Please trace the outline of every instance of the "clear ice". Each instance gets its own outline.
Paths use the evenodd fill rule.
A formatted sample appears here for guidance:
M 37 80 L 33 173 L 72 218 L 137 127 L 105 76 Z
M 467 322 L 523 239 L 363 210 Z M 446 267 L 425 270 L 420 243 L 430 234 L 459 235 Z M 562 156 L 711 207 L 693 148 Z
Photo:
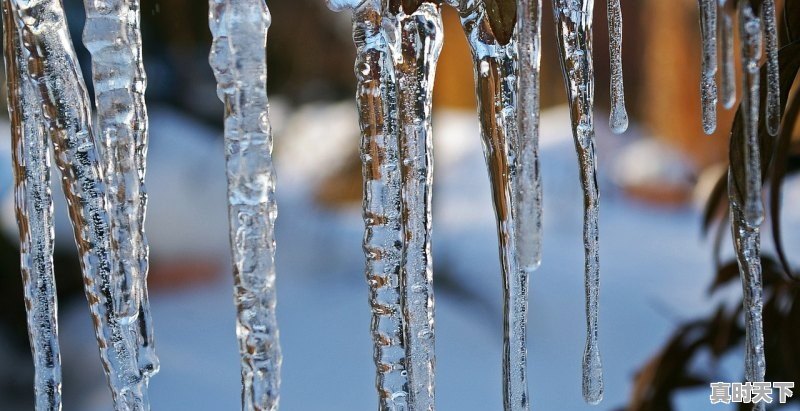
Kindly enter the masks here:
M 734 46 L 734 23 L 736 16 L 735 0 L 719 0 L 719 14 L 718 25 L 719 27 L 721 72 L 720 79 L 720 96 L 723 107 L 730 110 L 736 102 L 736 80 Z
M 779 47 L 775 0 L 764 0 L 761 6 L 761 18 L 763 23 L 765 52 L 766 56 L 767 77 L 766 82 L 767 91 L 766 108 L 765 106 L 766 114 L 765 120 L 768 133 L 774 137 L 778 134 L 781 122 L 781 114 L 779 68 L 778 51 Z
M 717 37 L 717 0 L 700 0 L 700 19 L 702 43 L 701 95 L 702 107 L 702 123 L 705 134 L 713 134 L 716 129 L 717 123 L 717 117 L 716 108 L 718 97 L 718 93 L 716 79 L 716 75 L 718 70 Z
M 40 103 L 35 83 L 25 75 L 25 61 L 16 56 L 23 56 L 23 47 L 17 30 L 6 29 L 4 41 L 9 115 L 11 121 L 12 153 L 14 167 L 16 216 L 19 229 L 21 273 L 23 281 L 28 330 L 32 353 L 35 364 L 34 377 L 35 411 L 61 411 L 61 362 L 58 335 L 56 287 L 53 264 L 53 246 L 54 242 L 53 211 L 50 176 L 49 141 L 44 129 Z M 15 26 L 7 2 L 3 2 L 4 26 L 8 28 Z
M 273 143 L 268 112 L 266 44 L 271 18 L 264 0 L 209 0 L 209 21 L 213 42 L 209 60 L 218 84 L 218 94 L 225 107 L 225 145 L 230 231 L 237 314 L 237 333 L 241 358 L 243 410 L 274 411 L 278 408 L 281 365 L 282 361 L 276 315 L 276 289 L 274 224 L 277 214 L 275 198 L 275 175 L 271 156 Z
M 497 225 L 504 294 L 504 329 L 503 374 L 504 410 L 526 410 L 530 407 L 527 386 L 527 353 L 526 344 L 528 297 L 528 274 L 538 266 L 540 257 L 539 249 L 541 192 L 538 173 L 538 48 L 539 4 L 524 4 L 517 12 L 524 17 L 516 36 L 523 41 L 525 63 L 519 68 L 517 40 L 513 38 L 503 44 L 493 33 L 487 8 L 483 0 L 462 0 L 458 6 L 462 26 L 471 49 L 473 59 L 480 129 L 491 186 Z M 526 113 L 531 116 L 518 116 L 519 98 L 526 109 L 534 110 Z M 519 133 L 518 126 L 522 126 L 525 134 Z
M 110 215 L 106 203 L 107 192 L 103 177 L 103 172 L 91 129 L 91 116 L 87 93 L 71 40 L 60 0 L 3 0 L 12 22 L 7 26 L 17 31 L 14 35 L 21 44 L 17 46 L 16 65 L 20 70 L 21 83 L 28 83 L 35 89 L 48 136 L 52 142 L 57 166 L 62 175 L 62 183 L 68 202 L 83 271 L 86 294 L 91 310 L 101 356 L 117 410 L 149 410 L 144 376 L 138 367 L 137 352 L 137 341 L 131 339 L 130 328 L 137 315 L 127 315 L 117 297 L 124 294 L 113 261 Z
M 152 318 L 150 313 L 146 282 L 149 265 L 148 245 L 144 229 L 145 212 L 147 197 L 144 181 L 146 165 L 147 135 L 148 121 L 145 100 L 146 79 L 142 59 L 139 0 L 84 0 L 87 18 L 84 30 L 84 43 L 91 54 L 97 115 L 96 130 L 98 150 L 104 166 L 104 176 L 107 189 L 107 204 L 111 219 L 112 253 L 120 295 L 115 296 L 119 315 L 130 318 L 129 332 L 137 344 L 139 367 L 144 376 L 143 385 L 147 385 L 149 377 L 158 372 L 159 364 L 154 345 Z
M 389 107 L 387 115 L 398 120 L 398 153 L 400 161 L 401 199 L 404 248 L 400 271 L 401 289 L 409 394 L 408 406 L 410 410 L 431 411 L 435 409 L 434 402 L 434 303 L 431 246 L 431 195 L 433 168 L 431 117 L 432 97 L 436 66 L 443 42 L 441 12 L 437 3 L 423 2 L 414 11 L 406 10 L 397 1 L 392 1 L 387 8 L 383 8 L 382 29 L 389 48 L 389 54 L 394 68 L 396 97 Z
M 598 227 L 599 193 L 596 176 L 595 136 L 593 119 L 594 93 L 594 77 L 592 55 L 592 32 L 593 0 L 554 0 L 554 10 L 562 69 L 566 82 L 574 139 L 580 167 L 580 177 L 584 194 L 584 226 L 583 231 L 585 254 L 585 278 L 587 337 L 583 361 L 583 396 L 587 403 L 596 404 L 603 399 L 603 379 L 601 359 L 598 342 L 599 276 L 599 242 Z
M 611 78 L 610 82 L 611 100 L 610 128 L 615 134 L 620 134 L 626 131 L 629 125 L 629 121 L 625 105 L 623 73 L 622 66 L 622 14 L 620 0 L 608 0 L 607 9 L 607 13 L 609 25 L 609 43 L 611 67 Z
M 397 113 L 397 86 L 394 75 L 394 69 L 387 43 L 382 31 L 382 18 L 380 0 L 367 0 L 353 11 L 353 38 L 356 48 L 355 74 L 357 79 L 356 99 L 362 136 L 361 155 L 364 182 L 363 191 L 363 214 L 365 229 L 363 245 L 366 259 L 365 273 L 370 290 L 370 305 L 372 313 L 371 328 L 374 361 L 376 368 L 376 386 L 379 398 L 379 411 L 400 411 L 409 409 L 408 374 L 405 361 L 406 345 L 404 334 L 403 306 L 401 302 L 402 289 L 400 277 L 403 253 L 403 234 L 400 166 L 398 148 L 398 118 L 388 113 Z M 335 11 L 341 10 L 339 2 L 328 0 L 328 6 Z

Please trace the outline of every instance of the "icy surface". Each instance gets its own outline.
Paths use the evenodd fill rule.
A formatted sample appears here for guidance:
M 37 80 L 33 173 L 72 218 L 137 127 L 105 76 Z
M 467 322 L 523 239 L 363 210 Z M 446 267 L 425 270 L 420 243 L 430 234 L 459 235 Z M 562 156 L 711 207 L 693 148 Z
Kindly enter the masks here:
M 739 30 L 742 41 L 741 58 L 743 70 L 741 111 L 743 115 L 745 136 L 743 148 L 745 163 L 746 186 L 745 191 L 747 196 L 743 201 L 742 210 L 746 223 L 752 228 L 759 227 L 764 217 L 762 198 L 761 163 L 759 136 L 760 86 L 760 77 L 759 62 L 762 52 L 761 22 L 747 0 L 740 0 L 739 12 L 740 16 Z
M 434 305 L 431 245 L 431 194 L 433 171 L 433 158 L 431 134 L 431 111 L 435 71 L 443 40 L 442 22 L 439 7 L 432 3 L 423 3 L 413 14 L 407 15 L 401 10 L 395 12 L 385 11 L 382 25 L 394 67 L 397 94 L 395 104 L 390 104 L 387 115 L 398 119 L 398 140 L 402 194 L 401 199 L 404 248 L 401 270 L 402 302 L 405 325 L 406 357 L 409 386 L 409 409 L 427 411 L 434 410 Z
M 583 190 L 584 222 L 583 234 L 585 255 L 586 331 L 586 345 L 583 358 L 583 395 L 586 402 L 593 404 L 599 403 L 603 397 L 603 376 L 600 353 L 598 345 L 599 275 L 599 248 L 598 225 L 599 194 L 596 173 L 595 136 L 593 116 L 594 94 L 594 77 L 592 57 L 592 24 L 593 0 L 554 0 L 554 9 L 562 68 L 566 81 L 573 133 L 580 169 L 580 178 Z
M 702 62 L 701 85 L 702 117 L 703 129 L 706 134 L 712 134 L 716 130 L 717 122 L 717 116 L 716 109 L 718 94 L 716 79 L 716 75 L 718 70 L 717 39 L 717 0 L 700 0 L 700 17 L 702 44 Z
M 406 348 L 404 329 L 401 280 L 400 276 L 403 252 L 403 235 L 400 166 L 398 148 L 398 118 L 387 114 L 397 111 L 397 85 L 395 81 L 393 65 L 381 27 L 382 18 L 379 1 L 367 1 L 353 13 L 353 37 L 357 52 L 354 70 L 358 82 L 356 96 L 361 134 L 361 157 L 364 182 L 363 195 L 363 214 L 365 229 L 363 245 L 366 259 L 365 273 L 370 290 L 370 305 L 372 313 L 371 332 L 376 373 L 376 386 L 379 398 L 379 410 L 407 410 L 409 406 L 408 377 L 405 358 Z M 329 0 L 328 5 L 335 9 L 333 2 Z
M 736 0 L 719 0 L 719 13 L 718 24 L 719 28 L 721 73 L 720 78 L 720 94 L 721 102 L 724 108 L 728 109 L 732 108 L 736 101 L 736 77 L 734 47 L 734 23 L 736 20 L 736 10 L 734 5 Z
M 625 105 L 622 63 L 622 14 L 620 0 L 608 0 L 607 11 L 609 24 L 611 72 L 611 81 L 610 85 L 611 93 L 611 102 L 610 129 L 615 133 L 619 134 L 625 132 L 628 127 L 629 121 Z
M 518 212 L 515 217 L 517 240 L 517 253 L 520 269 L 534 271 L 541 263 L 542 223 L 542 189 L 539 156 L 540 112 L 541 24 L 542 4 L 541 0 L 522 0 L 518 7 L 518 55 L 519 60 L 518 99 L 518 138 L 516 162 L 517 176 L 514 189 L 515 200 Z
M 22 74 L 27 69 L 19 57 L 23 55 L 23 47 L 17 30 L 4 30 L 4 38 L 9 117 L 11 121 L 15 208 L 20 242 L 20 259 L 29 337 L 35 367 L 34 374 L 35 410 L 40 411 L 60 411 L 62 406 L 61 399 L 61 361 L 58 337 L 56 286 L 53 267 L 54 229 L 50 171 L 49 141 L 42 126 L 41 105 L 35 83 L 28 77 Z M 8 2 L 3 2 L 4 27 L 11 27 L 15 24 L 11 17 Z
M 152 318 L 150 313 L 146 282 L 149 263 L 149 251 L 144 229 L 145 212 L 147 197 L 144 183 L 148 120 L 144 97 L 146 81 L 142 59 L 142 49 L 139 17 L 140 9 L 138 0 L 86 0 L 84 3 L 87 15 L 83 41 L 91 54 L 97 115 L 97 145 L 103 162 L 105 183 L 108 189 L 107 204 L 111 218 L 112 256 L 116 269 L 115 279 L 121 283 L 116 287 L 121 291 L 115 298 L 119 314 L 136 319 L 129 326 L 131 337 L 137 344 L 139 367 L 144 376 L 143 385 L 147 385 L 149 377 L 158 372 L 159 365 L 154 346 Z
M 764 42 L 766 58 L 767 74 L 766 84 L 767 90 L 766 109 L 766 116 L 765 120 L 769 134 L 773 136 L 777 135 L 780 127 L 781 119 L 779 67 L 778 53 L 779 45 L 775 0 L 764 0 L 761 6 L 761 16 L 764 34 Z
M 41 105 L 55 153 L 56 163 L 62 175 L 63 187 L 70 205 L 70 214 L 81 259 L 87 296 L 94 321 L 97 340 L 117 410 L 147 410 L 149 406 L 136 356 L 136 341 L 130 340 L 129 327 L 136 314 L 121 312 L 116 297 L 123 294 L 115 275 L 111 251 L 110 218 L 106 208 L 106 187 L 102 179 L 101 167 L 92 134 L 89 104 L 86 91 L 68 31 L 61 3 L 57 0 L 30 2 L 8 0 L 17 32 L 24 45 L 19 65 L 27 67 L 27 73 L 21 73 L 38 89 Z M 39 64 L 27 64 L 34 60 Z
M 265 49 L 271 17 L 264 0 L 211 0 L 209 19 L 213 40 L 210 63 L 218 83 L 218 95 L 225 105 L 225 150 L 227 174 L 230 235 L 234 276 L 235 303 L 237 308 L 237 333 L 241 358 L 242 388 L 242 409 L 247 410 L 273 411 L 278 409 L 281 358 L 276 313 L 276 290 L 274 222 L 278 211 L 274 196 L 275 178 L 272 160 L 272 137 L 266 86 L 267 66 Z

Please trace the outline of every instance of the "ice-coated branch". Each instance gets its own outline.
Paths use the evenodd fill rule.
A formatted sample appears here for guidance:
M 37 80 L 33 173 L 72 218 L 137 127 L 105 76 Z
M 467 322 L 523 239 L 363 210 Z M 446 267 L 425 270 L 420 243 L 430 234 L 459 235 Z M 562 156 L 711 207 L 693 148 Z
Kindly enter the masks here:
M 209 0 L 209 22 L 213 39 L 210 62 L 218 84 L 218 94 L 225 106 L 225 145 L 230 233 L 237 314 L 237 333 L 241 358 L 243 391 L 242 404 L 244 410 L 277 411 L 279 399 L 280 369 L 282 361 L 276 315 L 276 288 L 274 223 L 277 215 L 275 196 L 275 176 L 272 158 L 273 143 L 268 112 L 266 44 L 271 17 L 264 0 Z
M 53 224 L 53 206 L 50 177 L 49 139 L 42 127 L 41 105 L 35 84 L 22 74 L 25 70 L 22 45 L 17 30 L 7 28 L 4 32 L 4 44 L 9 116 L 11 121 L 12 151 L 14 169 L 16 217 L 19 229 L 20 249 L 20 269 L 23 281 L 29 339 L 35 366 L 34 375 L 35 411 L 61 411 L 61 362 L 58 336 L 56 287 L 53 264 L 54 229 Z M 7 2 L 3 2 L 4 27 L 10 28 L 15 26 Z
M 764 0 L 761 5 L 761 19 L 763 25 L 767 72 L 766 87 L 767 87 L 766 112 L 765 118 L 767 129 L 770 135 L 775 136 L 778 134 L 781 122 L 780 85 L 779 72 L 780 72 L 778 55 L 779 45 L 775 0 Z
M 146 86 L 146 79 L 142 59 L 139 0 L 86 0 L 84 3 L 87 17 L 84 29 L 84 43 L 91 54 L 97 116 L 96 128 L 97 146 L 102 158 L 105 182 L 108 189 L 107 202 L 111 220 L 112 255 L 121 293 L 116 297 L 120 315 L 135 318 L 128 331 L 136 341 L 139 367 L 145 377 L 144 384 L 158 371 L 159 363 L 155 352 L 152 321 L 146 284 L 146 278 L 149 266 L 148 246 L 144 226 L 147 197 L 144 181 L 145 177 L 148 121 L 144 95 Z
M 587 338 L 583 361 L 583 396 L 588 403 L 597 404 L 603 399 L 603 378 L 601 360 L 598 342 L 599 276 L 599 236 L 598 231 L 599 193 L 596 175 L 595 136 L 593 115 L 594 97 L 594 76 L 592 54 L 592 30 L 593 0 L 554 0 L 554 10 L 561 63 L 567 89 L 573 131 L 580 169 L 580 175 L 584 196 L 584 226 L 583 231 L 585 254 L 585 275 Z
M 23 46 L 17 58 L 27 71 L 19 74 L 36 87 L 40 101 L 45 125 L 54 148 L 56 164 L 62 175 L 63 188 L 67 198 L 84 276 L 86 292 L 93 318 L 102 361 L 107 374 L 117 410 L 147 410 L 149 406 L 136 355 L 136 342 L 130 339 L 129 327 L 136 317 L 122 310 L 116 297 L 122 294 L 112 258 L 109 214 L 106 207 L 106 187 L 103 180 L 102 171 L 91 128 L 91 117 L 87 93 L 68 30 L 60 0 L 4 0 Z
M 396 1 L 390 1 L 388 6 L 384 6 L 382 25 L 394 68 L 397 95 L 394 104 L 389 104 L 388 116 L 398 118 L 398 149 L 400 164 L 402 220 L 404 247 L 400 276 L 402 289 L 401 302 L 403 310 L 406 365 L 408 373 L 409 410 L 434 411 L 434 303 L 431 246 L 431 194 L 433 170 L 431 115 L 435 71 L 443 40 L 441 12 L 437 4 L 425 2 L 412 11 L 406 10 Z

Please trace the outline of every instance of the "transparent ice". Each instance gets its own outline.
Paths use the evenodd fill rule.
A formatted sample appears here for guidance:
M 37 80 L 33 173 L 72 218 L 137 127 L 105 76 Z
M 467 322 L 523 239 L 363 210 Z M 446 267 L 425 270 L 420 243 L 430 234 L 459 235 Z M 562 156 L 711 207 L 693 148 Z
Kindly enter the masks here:
M 761 16 L 764 33 L 764 42 L 766 58 L 767 76 L 766 82 L 767 92 L 765 121 L 769 134 L 773 136 L 777 135 L 780 127 L 781 117 L 779 68 L 778 51 L 779 47 L 775 0 L 764 0 L 761 6 Z
M 702 105 L 702 121 L 705 134 L 713 134 L 716 129 L 717 123 L 717 118 L 716 107 L 718 98 L 718 94 L 716 76 L 718 69 L 717 36 L 717 14 L 718 9 L 717 0 L 700 0 L 700 19 L 702 43 L 701 97 Z
M 389 104 L 387 115 L 398 119 L 398 150 L 400 163 L 401 199 L 404 248 L 401 269 L 401 278 L 404 331 L 409 392 L 409 410 L 434 411 L 434 305 L 431 245 L 431 196 L 433 165 L 431 118 L 432 98 L 436 66 L 443 42 L 443 29 L 439 6 L 425 1 L 412 13 L 407 15 L 400 5 L 383 9 L 382 27 L 394 68 L 396 97 L 394 104 Z
M 594 104 L 594 78 L 592 54 L 592 30 L 593 0 L 554 0 L 554 9 L 559 49 L 563 73 L 566 81 L 573 133 L 580 167 L 580 175 L 584 196 L 584 225 L 583 232 L 585 252 L 585 275 L 587 338 L 583 361 L 583 397 L 589 404 L 598 404 L 603 398 L 603 379 L 601 359 L 598 342 L 599 276 L 599 242 L 598 227 L 599 191 L 597 187 L 594 121 L 592 112 Z
M 148 118 L 144 98 L 146 79 L 143 65 L 140 23 L 140 8 L 138 0 L 85 0 L 86 18 L 83 41 L 91 54 L 97 115 L 96 130 L 97 147 L 103 163 L 105 183 L 108 190 L 107 204 L 111 219 L 112 253 L 120 295 L 115 296 L 119 315 L 134 319 L 129 326 L 131 337 L 137 344 L 138 365 L 145 378 L 142 384 L 147 385 L 149 377 L 158 372 L 159 364 L 155 351 L 152 320 L 150 312 L 146 281 L 149 264 L 148 246 L 144 228 L 147 195 L 144 183 L 146 164 Z
M 56 288 L 53 264 L 54 231 L 53 226 L 53 202 L 51 194 L 49 140 L 43 128 L 41 105 L 35 83 L 25 73 L 24 60 L 16 58 L 23 55 L 23 47 L 17 30 L 5 30 L 4 45 L 12 140 L 12 153 L 15 177 L 15 195 L 16 215 L 19 229 L 21 274 L 23 281 L 29 338 L 35 364 L 34 375 L 35 409 L 39 411 L 61 411 L 61 361 L 58 337 Z M 4 27 L 13 27 L 14 23 L 7 2 L 3 2 Z
M 218 85 L 218 94 L 225 106 L 225 144 L 230 233 L 235 289 L 235 303 L 237 311 L 237 333 L 241 358 L 242 384 L 242 406 L 244 410 L 277 411 L 279 399 L 280 371 L 282 361 L 276 315 L 276 288 L 274 223 L 277 215 L 275 196 L 275 175 L 272 160 L 273 143 L 268 112 L 266 47 L 267 33 L 271 18 L 264 0 L 210 0 L 209 24 L 213 38 L 210 60 Z
M 139 314 L 125 311 L 118 297 L 123 295 L 122 283 L 117 275 L 113 258 L 110 216 L 106 204 L 107 193 L 102 168 L 92 133 L 90 107 L 86 90 L 68 30 L 60 0 L 3 0 L 9 15 L 8 28 L 16 31 L 14 35 L 18 42 L 15 59 L 21 84 L 29 83 L 36 91 L 35 97 L 40 105 L 44 127 L 53 145 L 57 167 L 61 171 L 63 188 L 67 198 L 84 276 L 85 289 L 91 310 L 102 361 L 108 376 L 116 410 L 149 410 L 144 374 L 139 369 L 137 354 L 138 341 L 131 338 L 130 327 Z
M 608 0 L 607 9 L 607 14 L 609 23 L 611 72 L 611 83 L 610 81 L 611 99 L 610 128 L 615 134 L 620 134 L 626 131 L 629 125 L 629 121 L 625 105 L 623 73 L 622 66 L 622 14 L 620 0 Z
M 379 398 L 379 410 L 387 411 L 409 410 L 408 375 L 405 358 L 406 348 L 403 313 L 401 277 L 403 250 L 403 233 L 400 166 L 398 140 L 398 118 L 388 113 L 397 113 L 397 86 L 388 45 L 382 31 L 382 16 L 379 0 L 367 0 L 353 11 L 353 39 L 356 46 L 355 74 L 357 79 L 356 99 L 362 136 L 361 149 L 364 182 L 363 201 L 363 214 L 365 226 L 364 247 L 366 262 L 365 272 L 370 291 L 370 304 L 372 313 L 371 328 L 376 376 L 376 386 Z M 328 5 L 335 11 L 339 10 L 335 2 L 329 0 Z
M 736 102 L 736 78 L 734 48 L 734 23 L 736 20 L 736 15 L 735 0 L 718 0 L 719 8 L 719 13 L 718 24 L 719 28 L 721 72 L 720 79 L 720 97 L 723 107 L 730 110 Z

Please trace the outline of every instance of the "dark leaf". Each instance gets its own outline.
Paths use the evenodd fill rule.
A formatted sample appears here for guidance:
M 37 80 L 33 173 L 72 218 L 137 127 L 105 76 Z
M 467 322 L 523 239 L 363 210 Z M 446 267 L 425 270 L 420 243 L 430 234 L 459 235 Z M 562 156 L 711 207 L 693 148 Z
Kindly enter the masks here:
M 727 172 L 724 172 L 717 181 L 710 194 L 703 213 L 702 230 L 702 234 L 706 235 L 716 217 L 728 214 L 722 211 L 727 209 L 727 184 L 728 180 L 727 176 Z
M 788 0 L 784 2 L 783 19 L 785 30 L 781 30 L 781 36 L 782 44 L 790 44 L 800 40 L 800 3 L 796 0 Z
M 501 45 L 508 44 L 512 37 L 517 17 L 517 4 L 516 0 L 485 0 L 486 10 L 490 26 L 497 42 Z
M 743 114 L 740 106 L 732 127 L 729 158 L 734 187 L 728 192 L 740 200 L 746 198 L 745 169 L 746 162 L 743 147 L 745 142 Z M 779 52 L 781 103 L 781 113 L 784 109 L 790 89 L 800 67 L 800 42 L 796 42 L 782 48 Z M 759 140 L 761 157 L 762 175 L 769 169 L 774 149 L 774 138 L 767 132 L 763 114 L 759 118 Z M 766 87 L 761 87 L 761 107 L 765 107 Z M 762 66 L 761 73 L 761 84 L 766 84 L 766 66 Z
M 708 291 L 709 294 L 713 293 L 719 288 L 727 284 L 731 281 L 739 278 L 739 272 L 738 265 L 736 261 L 732 261 L 724 265 L 718 269 L 715 277 L 713 282 Z
M 769 202 L 773 240 L 779 260 L 786 274 L 791 275 L 792 271 L 788 261 L 782 241 L 781 228 L 781 212 L 780 214 L 782 186 L 789 167 L 790 147 L 792 137 L 792 133 L 800 117 L 800 95 L 795 95 L 785 111 L 781 130 L 778 139 L 771 176 L 770 187 L 770 197 Z

